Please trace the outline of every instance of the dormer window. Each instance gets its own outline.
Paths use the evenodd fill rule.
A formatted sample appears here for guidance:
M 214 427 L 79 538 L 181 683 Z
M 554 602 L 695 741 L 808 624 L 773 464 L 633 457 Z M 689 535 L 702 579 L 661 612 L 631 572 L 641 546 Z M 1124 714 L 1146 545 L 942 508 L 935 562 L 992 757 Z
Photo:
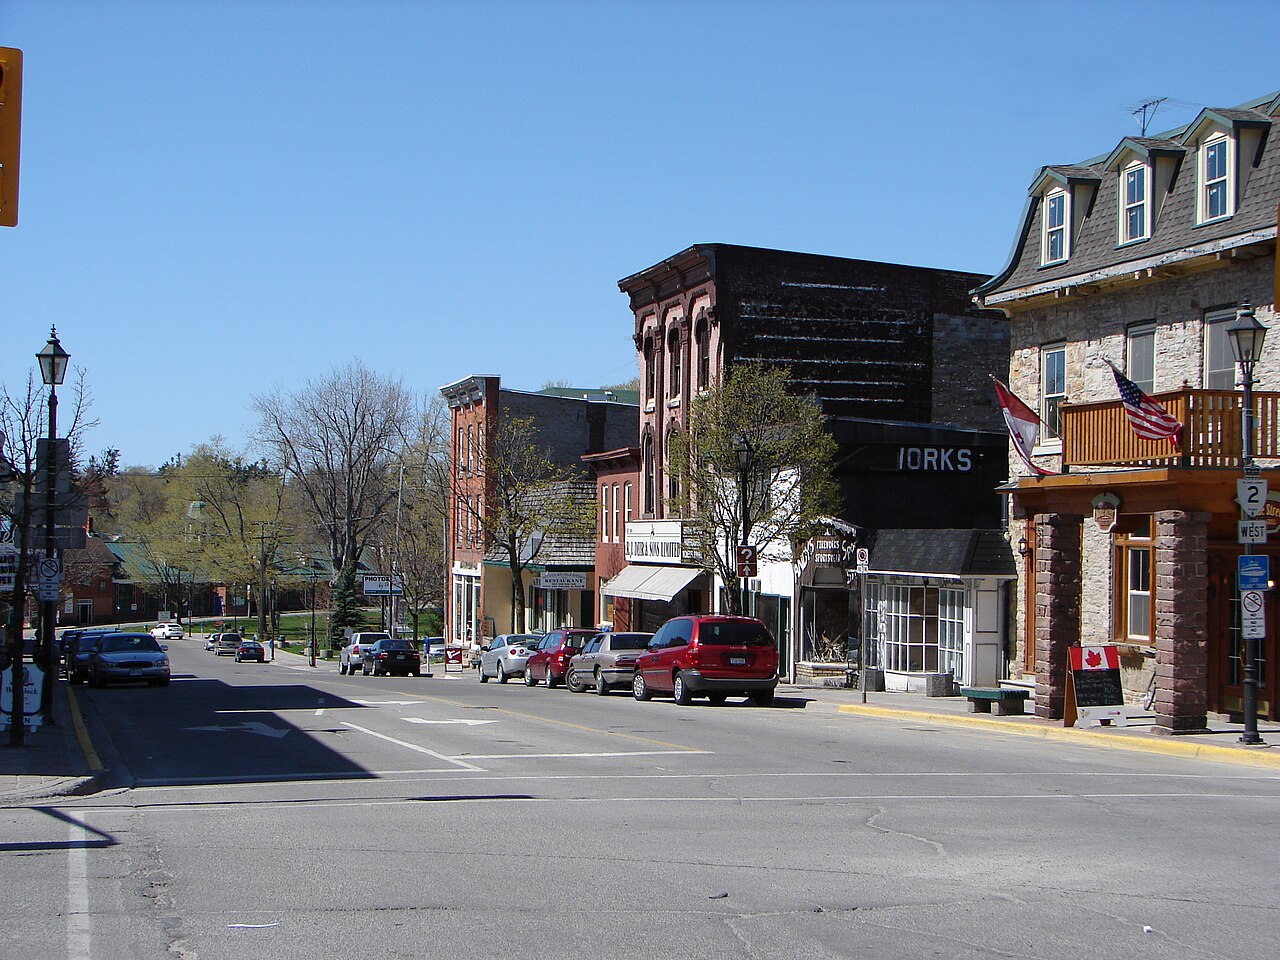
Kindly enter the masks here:
M 1234 189 L 1231 158 L 1232 140 L 1223 133 L 1206 139 L 1200 150 L 1199 177 L 1200 183 L 1198 202 L 1199 221 L 1203 223 L 1231 216 L 1234 212 Z
M 1068 234 L 1069 210 L 1068 194 L 1065 190 L 1057 189 L 1045 195 L 1045 210 L 1042 243 L 1042 264 L 1051 264 L 1066 260 L 1069 255 L 1069 238 Z
M 1150 199 L 1150 178 L 1147 166 L 1140 162 L 1135 162 L 1124 169 L 1122 176 L 1120 242 L 1125 243 L 1147 239 L 1150 235 L 1149 203 Z

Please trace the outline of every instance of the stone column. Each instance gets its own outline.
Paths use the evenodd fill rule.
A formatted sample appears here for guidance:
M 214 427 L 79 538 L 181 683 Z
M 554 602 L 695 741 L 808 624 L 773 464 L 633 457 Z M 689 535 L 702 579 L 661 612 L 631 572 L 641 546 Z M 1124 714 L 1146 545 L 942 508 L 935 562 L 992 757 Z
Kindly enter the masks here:
M 1155 732 L 1170 734 L 1204 732 L 1207 726 L 1208 684 L 1208 531 L 1210 513 L 1169 510 L 1155 513 L 1155 554 L 1154 558 L 1156 629 L 1156 691 L 1154 708 L 1157 718 Z
M 1038 514 L 1035 518 L 1037 532 L 1034 571 L 1035 587 L 1036 676 L 1035 714 L 1046 719 L 1063 718 L 1067 683 L 1068 647 L 1079 643 L 1081 627 L 1082 539 L 1082 516 L 1069 514 Z

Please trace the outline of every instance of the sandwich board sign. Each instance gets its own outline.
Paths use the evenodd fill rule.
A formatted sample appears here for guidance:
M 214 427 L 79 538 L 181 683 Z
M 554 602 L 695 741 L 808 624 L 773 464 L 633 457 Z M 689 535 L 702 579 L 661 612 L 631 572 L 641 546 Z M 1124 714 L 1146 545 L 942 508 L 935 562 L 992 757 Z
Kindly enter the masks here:
M 1113 643 L 1069 647 L 1068 689 L 1064 725 L 1071 726 L 1077 723 L 1124 726 L 1127 718 L 1120 672 L 1118 649 Z

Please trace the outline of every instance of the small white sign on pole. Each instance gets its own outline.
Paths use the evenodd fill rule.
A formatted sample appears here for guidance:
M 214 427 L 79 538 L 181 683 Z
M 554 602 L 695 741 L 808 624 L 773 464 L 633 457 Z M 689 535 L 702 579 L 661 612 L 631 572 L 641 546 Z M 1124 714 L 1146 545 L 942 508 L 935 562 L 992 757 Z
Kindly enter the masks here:
M 1263 591 L 1257 590 L 1247 590 L 1241 592 L 1241 630 L 1243 639 L 1264 639 L 1266 634 L 1265 613 L 1265 595 Z
M 1265 520 L 1243 520 L 1238 522 L 1238 542 L 1244 544 L 1262 544 L 1267 542 L 1267 524 Z
M 1267 503 L 1268 489 L 1268 481 L 1260 478 L 1248 478 L 1237 481 L 1237 500 L 1245 517 L 1251 519 L 1258 517 Z

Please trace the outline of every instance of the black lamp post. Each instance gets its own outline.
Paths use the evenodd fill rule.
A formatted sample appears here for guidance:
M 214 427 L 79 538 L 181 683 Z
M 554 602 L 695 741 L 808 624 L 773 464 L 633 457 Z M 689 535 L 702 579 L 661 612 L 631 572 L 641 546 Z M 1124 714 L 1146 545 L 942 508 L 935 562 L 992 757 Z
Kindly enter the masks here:
M 748 491 L 749 478 L 753 457 L 753 449 L 746 434 L 740 434 L 736 439 L 734 445 L 739 471 L 740 515 L 740 545 L 746 547 L 749 542 L 750 525 Z M 748 578 L 744 576 L 740 578 L 739 607 L 739 615 L 746 616 L 748 611 Z
M 1241 369 L 1243 390 L 1242 403 L 1242 464 L 1246 478 L 1259 476 L 1259 472 L 1254 463 L 1254 434 L 1253 375 L 1256 362 L 1260 354 L 1267 329 L 1258 321 L 1250 304 L 1246 301 L 1241 304 L 1236 319 L 1227 330 L 1235 361 Z M 1244 637 L 1243 642 L 1243 675 L 1242 679 L 1244 726 L 1239 742 L 1249 745 L 1263 744 L 1257 729 L 1257 697 L 1256 638 Z
M 44 384 L 49 387 L 48 412 L 48 447 L 46 460 L 45 527 L 44 555 L 47 560 L 57 556 L 55 499 L 58 473 L 56 440 L 57 436 L 57 402 L 56 387 L 64 382 L 70 355 L 62 347 L 57 337 L 56 327 L 51 327 L 51 335 L 44 348 L 36 354 Z M 42 600 L 41 633 L 39 648 L 39 664 L 45 675 L 41 696 L 40 709 L 46 722 L 52 722 L 51 710 L 52 680 L 57 676 L 53 669 L 54 635 L 58 601 L 55 593 L 52 599 Z M 22 693 L 15 689 L 15 702 Z
M 309 653 L 309 664 L 313 669 L 316 665 L 316 594 L 316 566 L 314 558 L 307 557 L 306 561 L 311 580 L 310 603 L 311 620 L 310 625 L 310 640 L 308 645 Z M 299 556 L 297 561 L 301 562 L 303 558 Z

